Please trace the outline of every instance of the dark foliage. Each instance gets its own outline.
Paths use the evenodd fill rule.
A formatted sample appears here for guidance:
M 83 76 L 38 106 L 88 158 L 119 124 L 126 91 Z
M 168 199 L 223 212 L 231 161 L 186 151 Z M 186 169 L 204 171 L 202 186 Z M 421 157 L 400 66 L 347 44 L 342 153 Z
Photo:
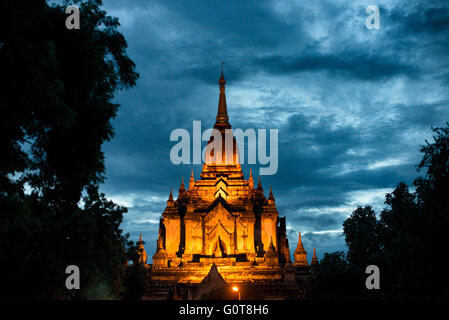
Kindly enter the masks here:
M 128 259 L 126 248 L 130 244 L 119 227 L 126 209 L 107 200 L 97 189 L 104 180 L 104 156 L 101 145 L 113 137 L 111 119 L 115 117 L 119 106 L 112 102 L 116 90 L 134 86 L 138 77 L 134 64 L 126 54 L 126 40 L 117 30 L 118 20 L 109 16 L 100 8 L 101 0 L 76 1 L 82 14 L 80 30 L 68 30 L 65 26 L 67 4 L 50 6 L 43 0 L 5 0 L 0 3 L 0 237 L 0 264 L 3 277 L 1 296 L 8 298 L 115 298 L 123 288 L 123 278 Z M 81 272 L 81 291 L 68 291 L 65 287 L 65 267 L 72 264 L 77 265 Z
M 378 219 L 371 207 L 358 207 L 343 224 L 348 250 L 346 256 L 340 252 L 325 255 L 319 267 L 309 282 L 308 295 L 313 298 L 339 299 L 343 298 L 362 299 L 449 299 L 449 257 L 447 249 L 449 241 L 449 124 L 444 128 L 434 128 L 433 142 L 427 142 L 421 149 L 423 157 L 417 168 L 426 170 L 425 176 L 414 179 L 414 184 L 416 188 L 415 192 L 411 192 L 405 183 L 400 182 L 392 193 L 386 195 L 385 207 Z M 366 276 L 365 271 L 368 265 L 376 265 L 380 267 L 381 281 L 381 290 L 366 290 L 365 285 Z
M 325 253 L 318 267 L 312 275 L 306 282 L 307 290 L 306 290 L 308 298 L 319 299 L 343 299 L 352 298 L 355 291 L 357 291 L 357 280 L 354 276 L 354 272 L 350 271 L 350 266 L 346 259 L 344 252 L 338 251 L 339 252 Z
M 123 299 L 128 300 L 136 300 L 141 299 L 145 289 L 145 285 L 148 274 L 148 269 L 142 264 L 138 263 L 134 263 L 126 269 L 124 279 L 124 289 L 121 295 Z

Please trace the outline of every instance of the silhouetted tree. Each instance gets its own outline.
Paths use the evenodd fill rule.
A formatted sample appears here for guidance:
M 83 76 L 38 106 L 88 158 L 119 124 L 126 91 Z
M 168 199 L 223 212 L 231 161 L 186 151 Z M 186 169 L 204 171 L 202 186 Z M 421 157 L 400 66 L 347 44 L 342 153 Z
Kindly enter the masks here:
M 137 300 L 141 299 L 144 292 L 147 279 L 148 275 L 148 270 L 143 264 L 139 263 L 134 263 L 127 267 L 125 271 L 124 280 L 124 285 L 123 290 L 121 293 L 121 297 L 126 300 Z
M 325 253 L 323 258 L 320 261 L 320 263 L 316 270 L 306 282 L 306 294 L 308 299 L 348 299 L 357 297 L 357 292 L 360 291 L 357 279 L 346 258 L 345 253 L 341 251 L 330 253 Z
M 117 297 L 120 290 L 127 259 L 126 251 L 127 239 L 119 228 L 125 208 L 116 205 L 99 193 L 98 187 L 104 180 L 104 156 L 101 145 L 113 137 L 111 119 L 115 117 L 119 105 L 112 102 L 116 90 L 133 87 L 138 76 L 133 63 L 126 54 L 126 40 L 117 30 L 118 20 L 109 16 L 100 8 L 101 0 L 75 1 L 80 7 L 81 25 L 79 30 L 68 30 L 65 26 L 65 5 L 49 5 L 43 0 L 5 0 L 0 3 L 0 163 L 0 266 L 3 277 L 1 295 L 10 298 L 26 297 L 31 298 L 102 298 Z M 71 264 L 79 265 L 81 273 L 81 292 L 70 292 L 65 289 L 65 267 Z
M 144 292 L 147 281 L 148 275 L 148 271 L 147 266 L 139 262 L 141 253 L 137 245 L 130 241 L 127 252 L 128 261 L 132 261 L 132 264 L 127 267 L 125 271 L 124 278 L 124 284 L 122 292 L 120 294 L 122 299 L 129 300 L 136 300 L 141 299 Z
M 345 220 L 343 224 L 343 229 L 345 236 L 345 240 L 348 247 L 347 257 L 350 264 L 360 272 L 364 273 L 366 266 L 372 264 L 376 264 L 378 261 L 378 257 L 380 248 L 379 237 L 379 225 L 374 211 L 369 205 L 364 207 L 359 207 L 352 213 L 350 217 Z
M 381 261 L 379 262 L 379 266 L 382 273 L 382 290 L 390 296 L 398 297 L 407 295 L 407 284 L 404 282 L 407 275 L 413 248 L 413 244 L 419 231 L 419 212 L 416 203 L 416 198 L 414 194 L 410 192 L 408 186 L 401 181 L 392 193 L 386 195 L 385 203 L 389 206 L 382 211 L 379 222 L 380 226 L 379 240 L 382 247 Z
M 399 183 L 392 193 L 386 195 L 385 203 L 387 207 L 381 212 L 379 220 L 370 206 L 358 207 L 343 224 L 344 231 L 348 248 L 347 257 L 340 253 L 326 254 L 310 283 L 309 292 L 312 298 L 339 298 L 343 297 L 360 298 L 407 298 L 434 299 L 449 298 L 449 257 L 447 250 L 449 239 L 449 122 L 445 128 L 434 128 L 433 142 L 428 142 L 420 149 L 424 156 L 418 166 L 419 170 L 426 169 L 426 176 L 415 178 L 416 191 L 411 193 L 406 183 Z M 370 264 L 378 265 L 381 273 L 381 291 L 364 290 L 365 275 L 364 270 Z M 349 283 L 343 293 L 338 290 L 344 282 Z
M 449 298 L 449 258 L 447 247 L 449 242 L 449 129 L 449 122 L 445 128 L 433 128 L 434 135 L 432 144 L 426 140 L 426 145 L 422 146 L 421 151 L 425 154 L 418 166 L 419 170 L 426 169 L 425 177 L 419 177 L 414 181 L 418 206 L 420 213 L 419 228 L 413 244 L 412 274 L 409 281 L 413 294 L 427 298 Z

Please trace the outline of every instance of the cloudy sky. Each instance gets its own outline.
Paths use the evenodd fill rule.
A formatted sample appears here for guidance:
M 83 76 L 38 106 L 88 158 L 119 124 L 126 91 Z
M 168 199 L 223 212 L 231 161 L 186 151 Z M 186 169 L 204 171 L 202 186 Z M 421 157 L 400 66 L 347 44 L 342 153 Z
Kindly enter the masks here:
M 303 241 L 310 258 L 314 246 L 320 258 L 326 252 L 345 249 L 341 223 L 359 205 L 371 204 L 378 212 L 383 207 L 384 195 L 392 190 L 399 181 L 412 182 L 417 175 L 416 165 L 420 158 L 419 146 L 431 137 L 430 126 L 442 126 L 449 118 L 449 13 L 447 1 L 423 1 L 407 0 L 294 1 L 142 0 L 104 0 L 104 7 L 109 14 L 118 17 L 129 47 L 128 54 L 135 61 L 140 78 L 135 89 L 117 94 L 117 102 L 122 105 L 117 117 L 113 122 L 116 132 L 115 138 L 104 146 L 108 180 L 102 188 L 109 198 L 129 208 L 122 227 L 135 240 L 141 231 L 150 256 L 155 252 L 158 223 L 171 187 L 177 195 L 181 177 L 188 179 L 192 166 L 197 179 L 201 169 L 200 165 L 173 165 L 170 160 L 170 132 L 178 127 L 192 131 L 192 121 L 201 120 L 204 129 L 213 126 L 217 108 L 220 62 L 224 60 L 228 109 L 232 128 L 279 129 L 279 170 L 274 176 L 262 176 L 262 183 L 267 194 L 271 184 L 280 216 L 286 216 L 291 252 L 296 248 L 298 230 L 303 234 Z M 380 9 L 380 30 L 366 29 L 367 5 L 377 5 Z M 244 174 L 248 177 L 249 167 L 244 165 Z

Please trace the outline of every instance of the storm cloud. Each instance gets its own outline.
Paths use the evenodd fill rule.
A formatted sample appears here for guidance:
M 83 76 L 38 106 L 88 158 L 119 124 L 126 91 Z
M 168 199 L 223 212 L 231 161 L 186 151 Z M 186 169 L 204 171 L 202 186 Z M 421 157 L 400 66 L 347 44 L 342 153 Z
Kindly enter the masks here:
M 122 107 L 113 123 L 117 136 L 104 146 L 108 179 L 101 189 L 113 200 L 129 207 L 122 226 L 136 240 L 141 231 L 149 254 L 154 254 L 159 220 L 171 187 L 176 197 L 181 178 L 188 179 L 192 168 L 197 179 L 201 170 L 201 165 L 173 165 L 168 155 L 173 144 L 169 139 L 172 130 L 182 128 L 192 131 L 192 120 L 200 120 L 204 129 L 213 126 L 217 108 L 220 64 L 224 60 L 229 118 L 234 128 L 279 129 L 279 169 L 276 175 L 261 177 L 266 192 L 272 186 L 280 216 L 286 216 L 291 251 L 295 249 L 299 230 L 303 235 L 303 241 L 310 258 L 315 246 L 319 257 L 326 251 L 345 250 L 342 222 L 358 205 L 371 204 L 378 212 L 382 208 L 385 194 L 391 191 L 400 180 L 410 184 L 417 175 L 416 166 L 420 158 L 419 148 L 431 135 L 430 126 L 442 126 L 449 118 L 449 41 L 449 11 L 447 1 L 420 1 L 380 0 L 380 30 L 368 30 L 365 26 L 367 1 L 169 1 L 105 0 L 104 6 L 108 13 L 119 18 L 121 31 L 128 41 L 128 54 L 135 62 L 141 76 L 135 89 L 118 93 L 116 100 Z M 257 165 L 243 165 L 246 177 L 250 167 L 257 173 Z

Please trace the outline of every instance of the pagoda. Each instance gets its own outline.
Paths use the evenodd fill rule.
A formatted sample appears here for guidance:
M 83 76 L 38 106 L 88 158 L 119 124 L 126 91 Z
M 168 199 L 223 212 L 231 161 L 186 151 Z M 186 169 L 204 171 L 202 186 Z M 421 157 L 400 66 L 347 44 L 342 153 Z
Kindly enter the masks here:
M 195 179 L 192 171 L 187 190 L 182 179 L 176 201 L 171 191 L 160 221 L 156 252 L 153 257 L 153 263 L 149 267 L 149 282 L 144 298 L 150 299 L 157 298 L 154 292 L 157 288 L 158 298 L 187 298 L 195 296 L 195 290 L 209 274 L 210 270 L 218 271 L 221 277 L 229 284 L 251 285 L 260 288 L 261 292 L 266 292 L 264 298 L 298 297 L 301 291 L 299 279 L 309 273 L 306 252 L 302 246 L 301 236 L 294 256 L 295 264 L 291 261 L 286 229 L 285 217 L 279 217 L 271 187 L 268 198 L 266 198 L 259 178 L 255 187 L 251 170 L 249 176 L 245 179 L 239 159 L 237 142 L 232 135 L 232 148 L 226 148 L 225 137 L 231 127 L 228 116 L 225 89 L 226 82 L 222 69 L 219 85 L 220 90 L 217 115 L 214 128 L 220 132 L 222 140 L 222 149 L 209 152 L 206 146 L 206 156 L 199 179 Z M 207 146 L 211 145 L 215 137 L 211 136 Z

